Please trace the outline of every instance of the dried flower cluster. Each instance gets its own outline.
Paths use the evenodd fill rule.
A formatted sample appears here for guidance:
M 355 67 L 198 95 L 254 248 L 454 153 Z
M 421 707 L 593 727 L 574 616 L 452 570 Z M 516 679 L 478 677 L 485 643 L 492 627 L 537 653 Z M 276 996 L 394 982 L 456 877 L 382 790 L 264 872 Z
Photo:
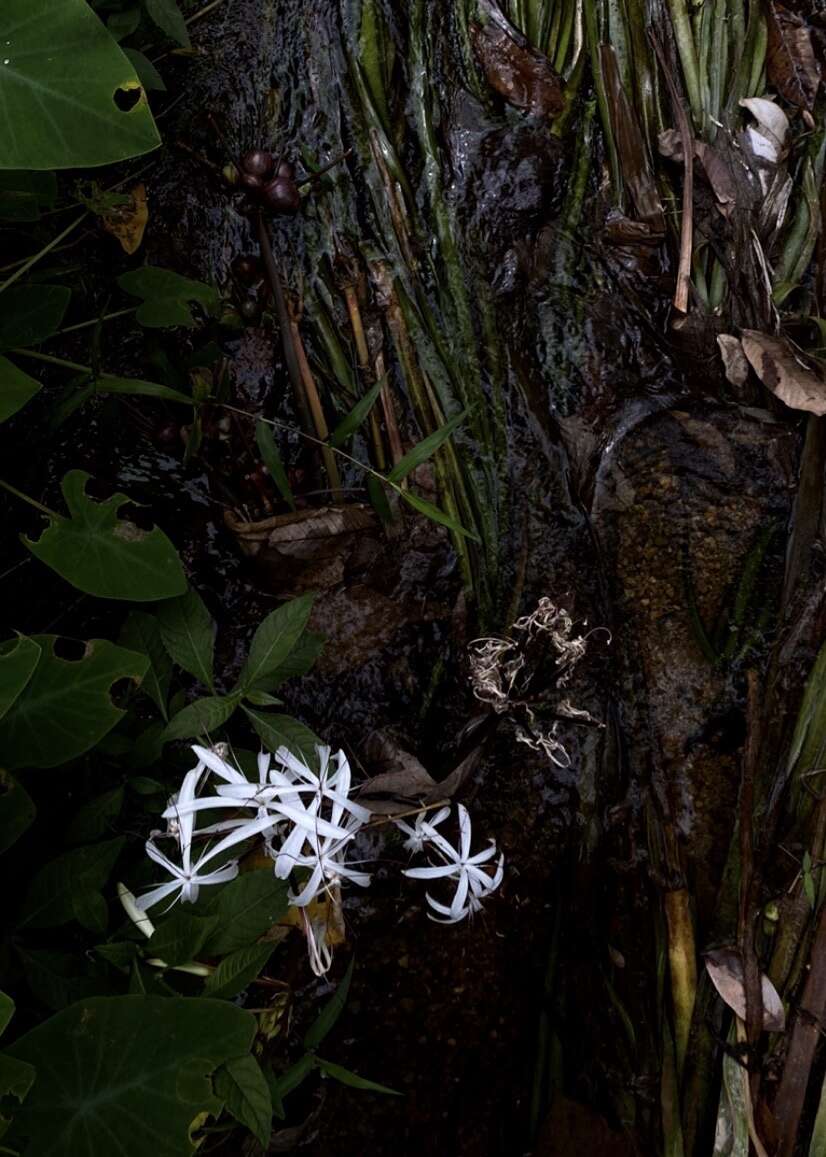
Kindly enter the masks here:
M 575 635 L 572 617 L 548 598 L 542 598 L 533 612 L 516 620 L 512 627 L 518 638 L 485 637 L 476 640 L 469 645 L 470 680 L 475 697 L 501 714 L 520 708 L 527 718 L 529 728 L 517 724 L 516 735 L 517 741 L 544 753 L 556 766 L 569 766 L 570 758 L 558 735 L 559 725 L 556 721 L 547 728 L 538 726 L 534 709 L 527 697 L 527 686 L 535 672 L 535 663 L 531 660 L 537 644 L 547 644 L 554 655 L 554 686 L 557 691 L 567 685 L 575 667 L 585 654 L 589 635 Z M 588 712 L 574 706 L 564 697 L 554 708 L 554 714 L 580 722 L 599 723 Z

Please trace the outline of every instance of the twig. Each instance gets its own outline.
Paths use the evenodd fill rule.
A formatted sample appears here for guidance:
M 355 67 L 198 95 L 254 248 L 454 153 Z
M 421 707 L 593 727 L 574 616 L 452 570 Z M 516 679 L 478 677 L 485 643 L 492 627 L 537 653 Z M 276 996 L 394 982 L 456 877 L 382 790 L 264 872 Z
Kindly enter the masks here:
M 760 690 L 757 672 L 751 669 L 747 674 L 747 738 L 743 757 L 739 812 L 740 885 L 738 936 L 743 965 L 746 1012 L 746 1037 L 749 1048 L 748 1056 L 750 1061 L 758 1044 L 763 1028 L 763 1006 L 760 971 L 754 940 L 756 877 L 754 861 L 753 833 L 754 785 L 760 746 Z M 758 1084 L 758 1073 L 752 1073 L 749 1063 L 751 1098 L 755 1104 Z
M 675 309 L 684 314 L 688 312 L 688 306 L 693 245 L 693 139 L 687 115 L 666 59 L 654 34 L 649 30 L 650 38 L 668 86 L 682 143 L 684 162 L 684 176 L 682 205 L 680 254 L 675 292 L 673 302 Z

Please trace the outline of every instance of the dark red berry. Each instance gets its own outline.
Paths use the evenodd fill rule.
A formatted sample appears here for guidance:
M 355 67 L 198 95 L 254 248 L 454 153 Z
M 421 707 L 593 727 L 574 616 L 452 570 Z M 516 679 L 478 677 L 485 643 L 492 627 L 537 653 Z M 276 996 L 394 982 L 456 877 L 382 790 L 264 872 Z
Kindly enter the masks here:
M 241 168 L 244 173 L 257 177 L 263 181 L 269 180 L 273 176 L 275 163 L 272 154 L 265 150 L 251 150 L 244 155 L 241 161 Z
M 239 182 L 241 187 L 250 195 L 254 197 L 260 196 L 264 183 L 261 177 L 243 171 L 240 175 Z
M 162 445 L 171 445 L 177 443 L 180 438 L 180 428 L 178 424 L 174 422 L 168 422 L 160 425 L 156 428 L 154 437 L 156 442 Z
M 251 285 L 261 277 L 261 270 L 259 261 L 255 256 L 248 254 L 240 254 L 233 260 L 232 267 L 232 271 L 235 277 L 245 284 Z
M 240 315 L 246 323 L 253 325 L 259 324 L 261 319 L 261 311 L 259 303 L 253 298 L 249 298 L 242 301 L 238 307 Z
M 284 177 L 277 177 L 265 186 L 261 194 L 261 202 L 271 213 L 278 214 L 292 215 L 298 212 L 301 199 L 298 187 L 294 181 Z
M 278 165 L 276 173 L 277 176 L 286 178 L 291 181 L 295 179 L 296 171 L 294 164 L 283 159 Z

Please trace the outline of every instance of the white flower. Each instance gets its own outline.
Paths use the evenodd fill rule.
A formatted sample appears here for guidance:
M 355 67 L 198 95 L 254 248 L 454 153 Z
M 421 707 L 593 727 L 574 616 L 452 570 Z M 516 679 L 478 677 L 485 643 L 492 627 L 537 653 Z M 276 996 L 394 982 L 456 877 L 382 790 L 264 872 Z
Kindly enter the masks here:
M 417 815 L 413 827 L 402 820 L 394 820 L 395 826 L 408 836 L 403 845 L 405 849 L 413 853 L 423 852 L 426 843 L 432 838 L 435 827 L 450 815 L 450 806 L 445 806 L 435 813 L 421 812 Z
M 471 821 L 466 808 L 459 803 L 458 808 L 460 835 L 460 848 L 455 850 L 436 830 L 428 835 L 427 843 L 443 858 L 444 864 L 420 868 L 406 869 L 403 874 L 411 878 L 426 879 L 456 879 L 457 885 L 450 907 L 442 904 L 427 893 L 427 902 L 433 910 L 445 918 L 440 919 L 428 913 L 429 917 L 439 923 L 456 923 L 479 910 L 483 899 L 497 889 L 503 878 L 504 855 L 500 855 L 493 876 L 489 874 L 479 866 L 492 860 L 497 851 L 495 841 L 490 841 L 490 846 L 483 851 L 471 856 Z
M 347 844 L 355 833 L 355 827 L 351 827 L 346 840 L 336 840 L 330 837 L 319 839 L 311 836 L 308 842 L 313 846 L 310 853 L 297 855 L 293 866 L 311 869 L 309 878 L 297 895 L 290 894 L 289 899 L 290 904 L 296 907 L 304 907 L 311 903 L 317 896 L 326 891 L 332 886 L 346 880 L 363 887 L 369 886 L 371 879 L 370 875 L 345 863 L 344 858 Z

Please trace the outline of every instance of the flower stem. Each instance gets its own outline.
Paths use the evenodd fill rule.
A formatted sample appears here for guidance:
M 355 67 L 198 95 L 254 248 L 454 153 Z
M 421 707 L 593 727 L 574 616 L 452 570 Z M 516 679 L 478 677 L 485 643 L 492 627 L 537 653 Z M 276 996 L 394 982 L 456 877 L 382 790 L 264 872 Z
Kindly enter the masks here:
M 26 261 L 0 285 L 0 294 L 13 284 L 71 233 L 77 228 L 88 215 L 88 211 L 85 211 L 51 241 Z
M 63 520 L 62 516 L 48 507 L 19 490 L 11 484 L 0 478 L 0 487 L 52 519 Z

